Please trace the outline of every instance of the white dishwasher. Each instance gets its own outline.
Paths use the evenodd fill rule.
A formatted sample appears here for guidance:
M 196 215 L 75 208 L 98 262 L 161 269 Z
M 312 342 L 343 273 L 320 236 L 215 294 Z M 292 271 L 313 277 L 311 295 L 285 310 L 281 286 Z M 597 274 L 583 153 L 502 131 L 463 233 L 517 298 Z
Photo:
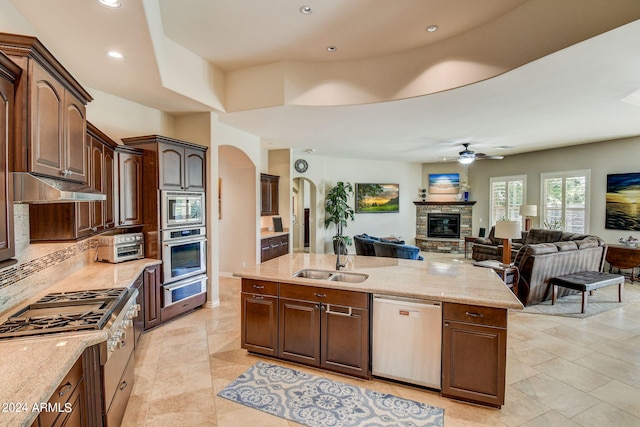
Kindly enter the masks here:
M 442 308 L 440 302 L 380 295 L 374 295 L 373 299 L 372 358 L 372 372 L 375 376 L 397 380 L 441 390 L 441 348 L 442 326 Z

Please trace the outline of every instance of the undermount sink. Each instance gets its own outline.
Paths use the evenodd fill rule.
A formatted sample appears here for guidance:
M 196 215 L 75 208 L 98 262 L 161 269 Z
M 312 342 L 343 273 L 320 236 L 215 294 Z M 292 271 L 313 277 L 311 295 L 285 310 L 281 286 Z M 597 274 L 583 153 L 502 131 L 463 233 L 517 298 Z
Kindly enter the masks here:
M 293 274 L 293 277 L 297 277 L 304 278 L 322 280 L 327 280 L 339 282 L 354 283 L 360 283 L 365 281 L 369 277 L 367 274 L 325 270 L 309 269 L 303 269 Z

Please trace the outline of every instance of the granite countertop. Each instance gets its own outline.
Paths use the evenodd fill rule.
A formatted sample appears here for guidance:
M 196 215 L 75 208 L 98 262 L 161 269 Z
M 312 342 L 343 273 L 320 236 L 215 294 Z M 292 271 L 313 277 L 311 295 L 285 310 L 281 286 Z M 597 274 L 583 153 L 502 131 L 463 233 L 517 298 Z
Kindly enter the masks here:
M 66 374 L 87 347 L 105 341 L 108 337 L 106 331 L 88 331 L 86 332 L 55 334 L 39 337 L 0 340 L 0 365 L 2 380 L 0 390 L 0 425 L 23 426 L 29 427 L 38 415 L 32 411 L 33 405 L 48 401 Z M 130 287 L 146 267 L 162 262 L 152 259 L 143 259 L 117 264 L 108 264 L 95 262 L 49 287 L 46 291 L 30 300 L 20 304 L 8 313 L 1 321 L 24 305 L 28 304 L 49 293 L 56 292 L 123 287 Z M 8 404 L 18 404 L 18 410 Z M 26 412 L 21 406 L 26 405 Z
M 233 274 L 238 277 L 322 287 L 366 292 L 387 295 L 426 299 L 499 308 L 522 309 L 523 305 L 492 269 L 478 267 L 459 261 L 444 262 L 440 261 L 417 261 L 393 258 L 358 256 L 350 255 L 353 263 L 344 271 L 368 274 L 368 278 L 363 283 L 350 283 L 292 277 L 295 272 L 308 268 L 312 269 L 335 270 L 336 255 L 297 253 L 279 257 L 252 267 L 245 268 Z
M 260 236 L 261 240 L 266 238 L 280 236 L 289 234 L 289 230 L 285 228 L 285 230 L 281 232 L 269 231 L 261 231 Z

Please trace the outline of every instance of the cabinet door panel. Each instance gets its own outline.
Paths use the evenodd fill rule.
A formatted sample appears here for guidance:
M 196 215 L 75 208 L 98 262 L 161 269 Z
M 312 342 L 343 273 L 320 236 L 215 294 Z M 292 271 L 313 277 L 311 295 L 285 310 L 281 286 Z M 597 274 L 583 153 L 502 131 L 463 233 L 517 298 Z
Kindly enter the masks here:
M 15 255 L 13 228 L 13 188 L 7 155 L 9 141 L 13 141 L 13 85 L 6 80 L 0 78 L 0 154 L 0 194 L 0 261 L 8 259 Z
M 273 356 L 277 354 L 278 303 L 278 298 L 268 296 L 242 293 L 242 313 L 243 325 L 241 335 L 242 348 L 257 353 Z
M 64 168 L 63 151 L 63 117 L 64 89 L 61 84 L 54 80 L 41 66 L 34 64 L 31 91 L 31 136 L 32 140 L 31 161 L 31 171 L 51 176 L 61 177 Z M 80 151 L 84 152 L 81 145 Z
M 144 287 L 144 297 L 145 301 L 144 305 L 145 311 L 145 318 L 144 325 L 145 329 L 153 327 L 161 323 L 160 315 L 161 299 L 161 284 L 159 274 L 159 266 L 155 266 L 145 268 L 143 275 Z
M 280 327 L 279 330 L 279 355 L 281 358 L 302 363 L 318 365 L 320 361 L 320 311 L 317 304 L 308 302 L 287 300 L 281 298 L 279 304 Z
M 468 400 L 499 406 L 504 403 L 506 354 L 506 329 L 455 322 L 445 320 L 443 331 L 442 390 L 443 396 L 462 398 Z
M 369 327 L 368 310 L 352 309 L 350 316 L 348 307 L 331 306 L 324 306 L 322 313 L 322 336 L 321 367 L 363 377 L 368 377 L 369 357 Z M 330 307 L 331 311 L 326 310 Z
M 137 225 L 142 224 L 142 196 L 140 187 L 142 182 L 142 156 L 125 153 L 120 153 L 119 168 L 119 225 Z
M 200 150 L 185 148 L 185 178 L 186 182 L 185 185 L 187 190 L 194 191 L 205 191 L 205 177 L 206 173 L 205 168 L 205 163 L 204 152 Z
M 114 199 L 115 195 L 114 186 L 115 163 L 114 150 L 105 146 L 104 149 L 104 158 L 103 156 L 104 164 L 104 181 L 102 190 L 106 196 L 106 200 L 104 202 L 104 228 L 109 229 L 115 227 L 115 208 Z
M 184 173 L 183 169 L 184 159 L 184 149 L 170 145 L 159 144 L 159 150 L 160 182 L 160 188 L 166 190 L 180 190 L 184 189 L 184 183 L 183 179 Z
M 82 148 L 85 144 L 86 132 L 86 126 L 85 107 L 81 102 L 77 100 L 69 93 L 65 91 L 64 142 L 65 161 L 63 166 L 69 172 L 65 178 L 86 183 L 87 181 L 87 159 Z
M 91 175 L 90 183 L 92 188 L 102 193 L 104 192 L 103 183 L 104 174 L 103 151 L 103 145 L 99 142 L 92 138 L 91 139 L 90 171 Z M 91 227 L 96 231 L 104 229 L 103 201 L 92 202 L 92 210 Z

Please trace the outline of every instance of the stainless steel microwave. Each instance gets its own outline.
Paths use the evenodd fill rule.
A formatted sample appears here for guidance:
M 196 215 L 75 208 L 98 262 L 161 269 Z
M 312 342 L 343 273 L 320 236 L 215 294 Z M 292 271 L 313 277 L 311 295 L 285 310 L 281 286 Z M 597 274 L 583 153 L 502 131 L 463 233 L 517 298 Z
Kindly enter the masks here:
M 174 229 L 180 227 L 193 227 L 205 225 L 205 193 L 201 192 L 161 191 L 161 215 L 162 229 Z

